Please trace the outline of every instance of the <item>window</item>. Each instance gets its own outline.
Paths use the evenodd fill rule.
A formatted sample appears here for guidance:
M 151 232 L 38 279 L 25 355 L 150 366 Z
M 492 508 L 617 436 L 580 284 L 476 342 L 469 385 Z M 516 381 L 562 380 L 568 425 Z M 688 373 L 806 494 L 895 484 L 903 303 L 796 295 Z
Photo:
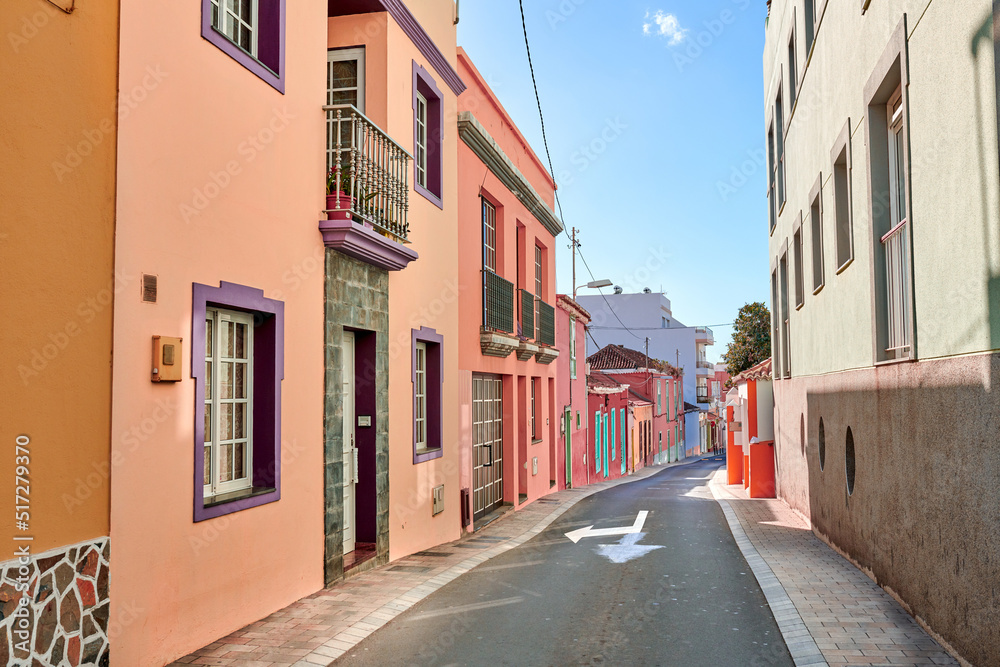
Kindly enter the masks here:
M 816 0 L 805 0 L 804 7 L 805 21 L 805 51 L 807 60 L 812 47 L 815 34 L 816 10 Z
M 283 302 L 264 298 L 261 290 L 223 282 L 218 288 L 194 283 L 192 291 L 192 351 L 203 351 L 191 356 L 191 372 L 196 392 L 194 433 L 195 455 L 194 518 L 196 522 L 275 501 L 280 498 L 280 392 L 283 373 Z
M 601 467 L 601 426 L 602 420 L 600 411 L 595 411 L 595 432 L 594 436 L 595 450 L 595 455 L 594 459 L 595 463 L 595 471 L 600 473 Z
M 610 437 L 609 444 L 611 452 L 610 461 L 616 461 L 616 445 L 617 441 L 616 436 L 616 417 L 617 415 L 615 410 L 611 410 L 609 414 L 610 426 Z
M 257 0 L 211 0 L 212 6 L 212 26 L 245 51 L 256 58 L 257 55 L 257 33 L 255 29 L 258 21 L 258 5 Z
M 412 60 L 413 97 L 412 104 L 414 116 L 414 190 L 439 207 L 443 209 L 443 156 L 442 143 L 444 130 L 442 94 L 428 71 Z
M 768 176 L 769 230 L 773 231 L 776 225 L 777 214 L 776 193 L 776 154 L 774 125 L 773 120 L 768 131 L 767 145 L 769 167 Z
M 415 347 L 414 384 L 414 419 L 415 423 L 414 434 L 414 445 L 419 450 L 427 448 L 427 355 L 426 342 L 417 342 Z
M 482 203 L 483 233 L 483 264 L 485 269 L 490 271 L 496 274 L 497 245 L 496 222 L 496 209 L 492 203 L 483 198 Z
M 662 414 L 662 405 L 661 386 L 661 382 L 658 380 L 656 380 L 656 392 L 657 412 Z
M 788 290 L 788 277 L 787 252 L 783 251 L 779 264 L 780 280 L 780 290 L 781 324 L 782 376 L 786 378 L 790 377 L 790 362 Z
M 772 327 L 771 337 L 772 343 L 773 375 L 775 379 L 781 378 L 781 363 L 782 357 L 780 353 L 782 347 L 779 332 L 779 320 L 780 314 L 779 307 L 777 270 L 772 264 L 771 283 L 771 305 Z
M 825 284 L 822 212 L 822 175 L 820 175 L 810 197 L 810 219 L 812 250 L 813 290 L 816 294 Z
M 246 313 L 207 307 L 206 312 L 204 399 L 205 429 L 204 436 L 204 495 L 208 498 L 250 488 L 251 480 L 252 385 L 253 381 L 252 352 L 253 318 Z
M 789 81 L 789 108 L 793 109 L 795 104 L 797 81 L 796 51 L 795 44 L 795 34 L 793 28 L 788 45 Z
M 783 113 L 782 96 L 780 86 L 775 104 L 776 141 L 777 161 L 777 176 L 776 176 L 778 195 L 778 214 L 785 203 L 785 175 L 784 154 L 783 131 Z
M 853 259 L 852 201 L 851 184 L 850 141 L 850 122 L 848 121 L 834 149 L 833 156 L 833 175 L 836 235 L 836 250 L 838 273 L 844 270 Z
M 801 224 L 801 215 L 799 221 L 793 235 L 793 257 L 795 277 L 794 287 L 795 305 L 797 309 L 804 305 L 804 285 L 803 262 L 803 246 Z
M 535 288 L 534 317 L 535 326 L 540 327 L 539 307 L 540 302 L 543 298 L 542 285 L 542 248 L 536 244 L 534 247 L 534 269 L 535 279 L 534 284 Z
M 536 419 L 536 392 L 537 378 L 531 378 L 530 413 L 530 428 L 532 440 L 537 440 Z
M 581 418 L 580 411 L 576 411 L 576 426 L 577 430 L 579 430 L 581 426 Z
M 277 90 L 283 93 L 285 0 L 202 0 L 202 36 Z
M 411 379 L 413 387 L 413 463 L 417 464 L 442 456 L 442 423 L 443 419 L 442 404 L 443 360 L 442 350 L 443 336 L 437 333 L 434 329 L 423 327 L 419 330 L 411 329 L 412 371 Z
M 365 108 L 365 48 L 334 49 L 328 50 L 327 75 L 328 82 L 327 106 L 345 107 L 340 110 L 342 119 L 350 119 L 350 105 L 364 114 Z M 338 124 L 336 110 L 327 113 L 327 171 L 335 169 L 337 154 L 340 153 L 342 171 L 351 165 L 351 155 L 352 133 L 351 123 L 343 120 L 339 123 L 339 152 L 337 144 Z
M 905 17 L 898 25 L 864 90 L 866 106 L 868 172 L 870 180 L 869 212 L 872 226 L 871 239 L 873 254 L 872 276 L 875 320 L 874 362 L 882 362 L 916 358 L 913 340 L 914 315 L 911 269 L 912 264 L 911 229 L 913 225 L 908 204 L 911 185 L 909 171 L 909 140 L 907 122 L 907 92 L 908 78 Z
M 425 188 L 427 187 L 427 102 L 424 96 L 416 91 L 416 108 L 415 113 L 416 125 L 415 148 L 415 157 L 416 179 L 417 184 Z
M 575 317 L 570 317 L 569 322 L 569 329 L 570 341 L 569 345 L 570 363 L 570 375 L 571 379 L 577 379 L 577 326 Z

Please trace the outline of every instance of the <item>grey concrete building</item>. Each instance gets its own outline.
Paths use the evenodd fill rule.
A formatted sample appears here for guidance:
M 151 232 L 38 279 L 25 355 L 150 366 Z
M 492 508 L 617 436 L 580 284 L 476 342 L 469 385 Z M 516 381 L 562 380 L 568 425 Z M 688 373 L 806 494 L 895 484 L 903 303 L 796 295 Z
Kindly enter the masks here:
M 998 182 L 996 54 L 993 5 L 986 0 L 776 0 L 770 4 L 763 61 L 764 126 L 769 162 L 769 243 L 779 495 L 810 518 L 815 532 L 844 552 L 960 656 L 975 664 L 1000 664 L 1000 637 L 993 630 L 1000 620 L 1000 451 L 996 439 L 1000 403 L 992 392 L 1000 374 L 1000 188 Z

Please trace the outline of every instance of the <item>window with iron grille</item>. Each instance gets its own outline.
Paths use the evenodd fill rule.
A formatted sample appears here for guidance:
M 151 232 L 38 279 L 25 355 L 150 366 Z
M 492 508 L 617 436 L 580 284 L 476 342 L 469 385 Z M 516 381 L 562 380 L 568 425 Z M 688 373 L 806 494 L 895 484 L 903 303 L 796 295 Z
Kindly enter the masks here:
M 543 299 L 542 284 L 542 249 L 536 245 L 534 249 L 535 253 L 535 295 L 537 298 L 535 304 L 535 315 L 534 319 L 536 323 L 539 321 L 538 304 L 538 300 Z
M 533 440 L 537 440 L 536 419 L 536 389 L 537 379 L 532 377 L 530 381 L 531 385 L 531 394 L 530 399 L 531 403 L 530 408 L 530 420 L 531 436 Z

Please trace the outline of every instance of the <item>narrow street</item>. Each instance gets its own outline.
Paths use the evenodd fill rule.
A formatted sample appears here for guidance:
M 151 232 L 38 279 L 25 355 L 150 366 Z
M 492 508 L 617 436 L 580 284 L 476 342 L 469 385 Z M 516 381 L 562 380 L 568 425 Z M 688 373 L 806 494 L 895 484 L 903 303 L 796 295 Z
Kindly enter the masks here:
M 421 664 L 426 665 L 566 665 L 573 664 L 692 665 L 789 665 L 793 664 L 762 591 L 734 541 L 724 515 L 706 484 L 721 462 L 711 459 L 669 469 L 642 480 L 618 486 L 585 498 L 530 541 L 495 558 L 449 584 L 365 639 L 336 662 L 347 665 Z M 617 534 L 581 535 L 590 525 L 596 530 L 622 528 Z M 640 532 L 622 534 L 640 523 Z M 575 544 L 566 534 L 579 538 Z

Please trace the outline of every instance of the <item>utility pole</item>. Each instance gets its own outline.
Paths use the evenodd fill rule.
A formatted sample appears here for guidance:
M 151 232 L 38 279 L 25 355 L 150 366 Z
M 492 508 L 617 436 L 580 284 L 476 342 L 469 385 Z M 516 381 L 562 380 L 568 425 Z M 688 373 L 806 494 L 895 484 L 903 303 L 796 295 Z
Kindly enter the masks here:
M 576 275 L 576 251 L 579 244 L 577 240 L 577 235 L 578 231 L 574 226 L 571 230 L 572 265 L 572 274 L 573 296 L 574 302 L 577 296 Z

